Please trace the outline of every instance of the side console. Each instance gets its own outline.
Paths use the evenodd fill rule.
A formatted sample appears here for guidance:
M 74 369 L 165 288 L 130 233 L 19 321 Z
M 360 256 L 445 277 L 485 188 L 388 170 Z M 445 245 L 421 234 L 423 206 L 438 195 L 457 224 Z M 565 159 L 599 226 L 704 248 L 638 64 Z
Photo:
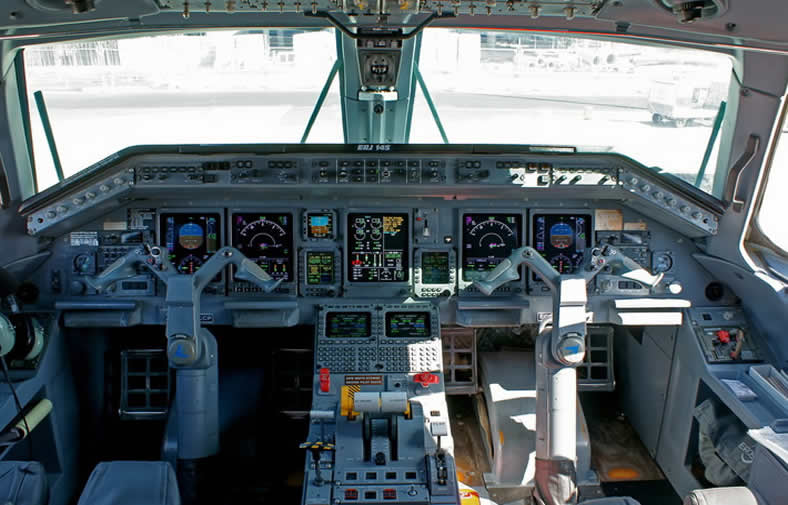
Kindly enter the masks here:
M 317 314 L 313 398 L 308 439 L 302 446 L 307 452 L 302 504 L 306 505 L 355 503 L 372 504 L 459 504 L 458 490 L 444 384 L 438 308 L 430 304 L 407 304 L 403 305 L 323 305 Z

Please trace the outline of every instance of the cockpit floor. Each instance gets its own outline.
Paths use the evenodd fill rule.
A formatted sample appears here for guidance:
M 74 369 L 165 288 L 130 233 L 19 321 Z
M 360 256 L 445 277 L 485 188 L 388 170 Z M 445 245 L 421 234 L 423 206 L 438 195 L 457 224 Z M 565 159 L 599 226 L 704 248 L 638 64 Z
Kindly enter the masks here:
M 597 472 L 601 482 L 640 481 L 665 480 L 664 476 L 642 443 L 635 430 L 620 411 L 615 393 L 596 393 L 584 393 L 580 395 L 591 441 L 592 466 Z

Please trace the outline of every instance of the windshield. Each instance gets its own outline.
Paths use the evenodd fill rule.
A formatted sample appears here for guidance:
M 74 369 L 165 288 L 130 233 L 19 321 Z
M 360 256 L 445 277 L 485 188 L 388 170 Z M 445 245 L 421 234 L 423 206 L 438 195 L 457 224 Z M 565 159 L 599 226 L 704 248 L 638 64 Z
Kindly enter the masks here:
M 661 172 L 671 173 L 712 194 L 720 134 L 731 77 L 731 59 L 708 51 L 652 47 L 522 32 L 428 28 L 423 32 L 418 66 L 424 86 L 416 87 L 408 139 L 412 143 L 474 143 L 560 145 L 621 153 Z M 40 191 L 58 181 L 34 94 L 42 91 L 65 177 L 127 146 L 141 144 L 214 143 L 296 143 L 301 141 L 312 111 L 337 59 L 335 30 L 277 30 L 227 31 L 35 46 L 24 51 L 35 161 Z M 338 80 L 329 81 L 328 92 L 307 139 L 311 143 L 342 143 L 348 136 L 343 122 Z M 347 90 L 348 99 L 355 100 L 358 90 Z

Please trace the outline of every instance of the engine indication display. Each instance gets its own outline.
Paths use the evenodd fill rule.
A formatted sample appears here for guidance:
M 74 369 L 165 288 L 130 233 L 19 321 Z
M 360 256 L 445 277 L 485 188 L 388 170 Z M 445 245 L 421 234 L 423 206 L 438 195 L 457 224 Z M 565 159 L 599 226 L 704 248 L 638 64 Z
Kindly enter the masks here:
M 386 327 L 386 336 L 390 338 L 417 338 L 426 339 L 431 337 L 430 312 L 388 312 L 385 317 Z
M 350 213 L 348 217 L 348 276 L 350 282 L 406 282 L 409 278 L 409 217 L 407 213 Z
M 334 266 L 335 260 L 333 251 L 306 251 L 306 285 L 326 285 L 335 283 L 334 272 Z
M 305 218 L 306 234 L 308 239 L 322 240 L 323 239 L 330 239 L 335 237 L 335 216 L 333 212 L 320 211 L 318 212 L 307 212 Z
M 448 251 L 424 251 L 421 257 L 421 268 L 422 284 L 429 285 L 441 285 L 450 283 L 450 256 Z
M 371 336 L 371 314 L 367 312 L 328 312 L 326 315 L 326 321 L 325 330 L 327 338 L 367 338 Z
M 589 239 L 591 235 L 591 216 L 586 214 L 534 214 L 533 219 L 533 241 L 534 247 L 560 274 L 570 274 L 582 263 L 585 250 L 589 245 Z M 534 273 L 534 281 L 539 279 Z
M 464 214 L 462 220 L 463 226 L 462 253 L 463 281 L 473 281 L 481 278 L 488 272 L 492 270 L 515 249 L 521 246 L 522 238 L 520 233 L 522 220 L 521 214 Z
M 233 244 L 246 256 L 255 262 L 274 279 L 280 279 L 284 282 L 289 282 L 293 280 L 293 232 L 292 213 L 237 213 L 232 215 L 233 231 Z
M 193 274 L 217 251 L 219 246 L 220 226 L 221 215 L 217 213 L 162 213 L 160 217 L 160 230 L 169 259 L 180 274 Z

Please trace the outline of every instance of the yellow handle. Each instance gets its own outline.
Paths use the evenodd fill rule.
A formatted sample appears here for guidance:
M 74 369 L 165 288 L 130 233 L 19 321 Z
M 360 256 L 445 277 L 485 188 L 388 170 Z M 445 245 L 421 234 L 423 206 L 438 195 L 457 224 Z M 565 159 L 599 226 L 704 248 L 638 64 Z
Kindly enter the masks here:
M 14 426 L 24 434 L 22 438 L 25 438 L 29 433 L 27 430 L 28 426 L 31 431 L 43 420 L 49 415 L 53 408 L 53 405 L 51 401 L 45 398 L 37 404 Z

